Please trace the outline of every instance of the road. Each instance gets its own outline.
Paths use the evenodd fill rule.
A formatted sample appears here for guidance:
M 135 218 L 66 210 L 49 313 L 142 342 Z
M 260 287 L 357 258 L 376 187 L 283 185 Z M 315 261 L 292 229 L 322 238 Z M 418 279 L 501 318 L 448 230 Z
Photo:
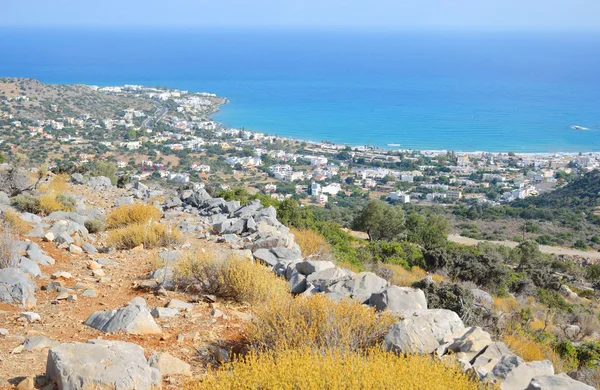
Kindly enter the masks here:
M 154 115 L 151 116 L 145 119 L 142 125 L 142 126 L 147 128 L 151 128 L 150 124 L 153 120 L 156 124 L 157 123 L 167 114 L 168 110 L 167 108 L 159 105 L 157 105 L 157 109 Z
M 540 245 L 539 248 L 542 253 L 558 255 L 577 256 L 589 259 L 600 260 L 600 253 L 592 251 L 583 251 L 574 249 L 548 246 L 544 245 Z M 476 246 L 480 242 L 489 242 L 495 244 L 507 246 L 512 248 L 516 247 L 519 243 L 512 241 L 490 241 L 478 240 L 457 235 L 448 235 L 448 240 L 465 245 Z

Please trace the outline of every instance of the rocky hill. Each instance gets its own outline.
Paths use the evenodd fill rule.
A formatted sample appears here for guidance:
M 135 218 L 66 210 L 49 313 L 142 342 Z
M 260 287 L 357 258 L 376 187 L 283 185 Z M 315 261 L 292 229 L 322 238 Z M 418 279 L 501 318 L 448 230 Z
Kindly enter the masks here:
M 434 356 L 436 370 L 444 370 L 475 389 L 494 384 L 503 389 L 592 389 L 564 374 L 558 374 L 549 360 L 526 361 L 480 327 L 467 327 L 457 313 L 444 309 L 431 309 L 423 289 L 396 286 L 372 272 L 352 272 L 318 256 L 304 256 L 290 229 L 278 221 L 276 210 L 256 200 L 246 204 L 212 197 L 201 187 L 174 193 L 137 183 L 122 189 L 112 186 L 106 178 L 88 178 L 75 174 L 67 185 L 54 178 L 27 197 L 12 200 L 0 193 L 4 221 L 2 247 L 5 258 L 0 274 L 0 381 L 5 387 L 58 389 L 110 388 L 131 389 L 175 388 L 200 386 L 209 366 L 232 360 L 232 354 L 246 352 L 258 338 L 263 348 L 274 343 L 264 336 L 270 326 L 290 340 L 295 337 L 302 342 L 315 336 L 314 346 L 342 345 L 344 329 L 362 329 L 349 336 L 351 350 L 357 350 L 365 339 L 393 353 Z M 298 315 L 283 326 L 272 326 L 265 314 L 282 302 L 289 306 L 279 314 Z M 315 313 L 320 305 L 329 308 L 301 333 L 292 326 Z M 23 210 L 31 203 L 31 211 L 48 210 L 51 198 L 64 206 L 62 211 L 32 213 Z M 477 300 L 482 307 L 490 304 L 491 296 L 480 290 Z M 312 311 L 294 312 L 291 307 L 314 304 Z M 426 288 L 437 283 L 429 276 L 420 283 Z M 336 326 L 336 342 L 332 334 L 318 334 Z M 444 383 L 432 383 L 430 388 L 444 388 Z M 283 285 L 285 296 L 278 293 Z M 19 233 L 15 238 L 8 230 Z

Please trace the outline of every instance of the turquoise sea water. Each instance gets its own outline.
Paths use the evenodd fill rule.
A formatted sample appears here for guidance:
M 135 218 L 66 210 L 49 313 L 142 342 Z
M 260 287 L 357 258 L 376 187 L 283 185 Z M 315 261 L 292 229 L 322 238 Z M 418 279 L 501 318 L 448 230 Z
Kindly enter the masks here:
M 0 76 L 33 77 L 48 83 L 80 83 L 101 85 L 140 84 L 212 92 L 226 97 L 231 101 L 214 117 L 229 126 L 318 141 L 327 140 L 355 145 L 367 144 L 385 147 L 389 144 L 400 144 L 402 148 L 539 152 L 568 151 L 600 151 L 600 35 L 491 33 L 306 31 L 138 30 L 0 30 Z M 571 125 L 586 127 L 588 131 L 572 130 Z

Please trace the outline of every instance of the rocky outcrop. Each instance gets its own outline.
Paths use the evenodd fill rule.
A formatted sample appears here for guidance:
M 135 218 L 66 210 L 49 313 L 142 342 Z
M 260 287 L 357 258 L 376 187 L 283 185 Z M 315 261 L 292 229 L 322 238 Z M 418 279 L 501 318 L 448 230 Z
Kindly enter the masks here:
M 537 376 L 533 378 L 525 390 L 562 390 L 566 389 L 573 390 L 593 390 L 596 388 L 570 378 L 567 374 L 563 373 L 556 375 L 547 375 Z
M 368 304 L 375 307 L 378 310 L 389 310 L 395 312 L 418 310 L 427 309 L 427 301 L 424 292 L 419 289 L 408 287 L 400 287 L 392 285 L 380 292 L 374 293 L 370 296 Z
M 502 390 L 525 389 L 529 384 L 533 378 L 539 376 L 554 375 L 554 369 L 552 364 L 549 360 L 540 361 L 526 362 L 520 357 L 514 355 L 502 356 L 498 363 L 494 367 L 490 373 L 488 373 L 484 379 L 492 382 L 499 383 Z
M 388 333 L 385 339 L 385 345 L 388 350 L 396 351 L 406 353 L 431 353 L 437 349 L 444 340 L 445 336 L 464 330 L 464 324 L 457 314 L 452 311 L 441 309 L 415 311 L 407 314 L 404 319 L 394 324 Z
M 77 342 L 61 344 L 49 350 L 46 369 L 46 376 L 57 385 L 59 389 L 67 390 L 88 389 L 147 390 L 160 388 L 161 384 L 160 372 L 149 365 L 145 357 L 143 348 L 135 344 L 121 341 L 103 340 L 91 340 L 86 343 Z
M 384 279 L 371 272 L 363 272 L 356 275 L 351 279 L 336 283 L 328 287 L 325 291 L 330 298 L 337 300 L 347 298 L 351 298 L 363 303 L 367 303 L 372 294 L 376 294 L 381 292 L 389 286 L 389 283 Z
M 0 302 L 19 305 L 26 308 L 32 307 L 36 304 L 35 291 L 35 285 L 25 272 L 18 268 L 6 268 L 4 269 L 0 269 Z

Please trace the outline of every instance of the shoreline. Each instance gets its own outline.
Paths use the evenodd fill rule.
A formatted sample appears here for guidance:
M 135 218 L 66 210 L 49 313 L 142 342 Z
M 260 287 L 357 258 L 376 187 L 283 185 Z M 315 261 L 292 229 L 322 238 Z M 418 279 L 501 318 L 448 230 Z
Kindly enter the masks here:
M 581 154 L 586 155 L 600 155 L 600 150 L 596 151 L 579 151 L 567 152 L 563 151 L 551 152 L 529 152 L 505 151 L 492 151 L 480 150 L 470 151 L 450 149 L 420 149 L 400 148 L 360 145 L 352 145 L 349 143 L 343 143 L 328 141 L 316 141 L 286 136 L 278 136 L 278 138 L 295 142 L 317 145 L 328 144 L 340 149 L 348 146 L 353 149 L 360 148 L 365 148 L 375 151 L 380 151 L 386 153 L 398 152 L 403 153 L 408 153 L 419 152 L 424 154 L 439 155 L 451 152 L 463 155 L 483 155 L 481 154 L 501 156 L 512 153 L 516 156 L 524 156 L 531 157 L 538 156 L 542 157 L 563 156 L 576 156 Z M 222 111 L 220 106 L 232 103 L 227 97 L 217 96 L 225 100 L 223 104 L 218 106 L 216 110 L 207 117 L 226 129 L 236 129 L 241 130 L 241 128 L 230 127 L 221 120 L 217 120 L 212 116 Z M 274 135 L 267 132 L 251 129 L 243 127 L 244 130 L 253 133 L 257 133 L 269 135 Z

